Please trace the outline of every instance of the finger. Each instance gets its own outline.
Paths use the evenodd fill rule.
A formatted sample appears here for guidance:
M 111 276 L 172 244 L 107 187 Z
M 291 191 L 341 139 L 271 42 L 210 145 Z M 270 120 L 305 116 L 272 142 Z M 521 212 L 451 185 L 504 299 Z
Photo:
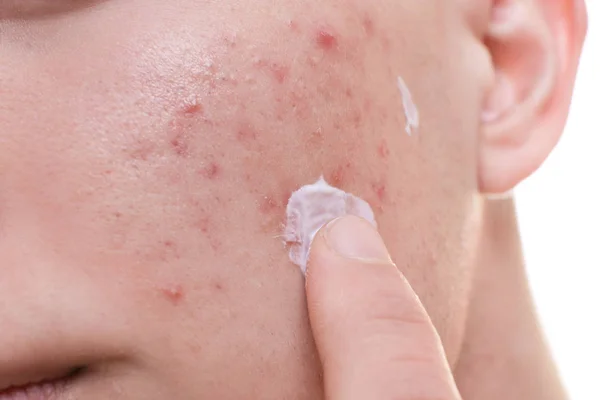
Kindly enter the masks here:
M 323 365 L 327 400 L 354 400 L 375 399 L 414 400 L 419 399 L 454 400 L 460 398 L 436 331 L 416 294 L 391 260 L 380 236 L 371 224 L 357 217 L 344 217 L 330 223 L 318 233 L 312 244 L 307 273 L 307 295 L 310 320 L 319 354 Z

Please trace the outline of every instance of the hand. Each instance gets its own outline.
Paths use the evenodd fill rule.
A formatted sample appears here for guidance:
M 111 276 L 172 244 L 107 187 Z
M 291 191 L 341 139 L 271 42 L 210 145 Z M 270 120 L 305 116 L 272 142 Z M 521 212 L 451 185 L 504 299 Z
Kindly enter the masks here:
M 317 234 L 312 244 L 308 266 L 306 287 L 310 321 L 324 372 L 326 400 L 455 400 L 460 398 L 438 335 L 419 299 L 405 278 L 392 262 L 382 239 L 371 224 L 357 217 L 345 217 L 331 222 Z

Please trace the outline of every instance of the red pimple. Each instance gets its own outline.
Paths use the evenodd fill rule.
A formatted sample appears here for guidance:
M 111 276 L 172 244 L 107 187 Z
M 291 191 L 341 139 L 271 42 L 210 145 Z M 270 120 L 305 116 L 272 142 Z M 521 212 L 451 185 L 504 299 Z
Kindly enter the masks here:
M 326 29 L 320 29 L 317 33 L 316 41 L 318 46 L 326 50 L 331 50 L 337 47 L 338 42 L 336 37 L 330 30 Z
M 377 183 L 372 184 L 372 188 L 380 202 L 381 202 L 385 199 L 386 195 L 386 187 L 384 183 L 379 182 Z
M 217 178 L 221 173 L 221 169 L 220 165 L 215 162 L 211 162 L 208 166 L 201 171 L 201 174 L 205 177 L 210 180 L 213 180 Z
M 184 296 L 184 291 L 182 285 L 175 285 L 170 287 L 164 287 L 159 289 L 163 296 L 170 302 L 174 305 L 178 305 L 182 300 Z

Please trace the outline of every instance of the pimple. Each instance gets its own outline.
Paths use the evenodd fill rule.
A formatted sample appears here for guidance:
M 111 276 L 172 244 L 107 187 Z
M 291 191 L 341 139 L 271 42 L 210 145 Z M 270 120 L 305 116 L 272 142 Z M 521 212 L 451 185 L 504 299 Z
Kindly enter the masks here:
M 184 297 L 184 290 L 181 284 L 171 286 L 158 288 L 163 297 L 173 305 L 177 305 L 180 304 Z
M 338 41 L 336 36 L 330 28 L 322 28 L 317 31 L 316 38 L 316 42 L 319 47 L 327 51 L 330 51 L 336 48 L 338 44 Z

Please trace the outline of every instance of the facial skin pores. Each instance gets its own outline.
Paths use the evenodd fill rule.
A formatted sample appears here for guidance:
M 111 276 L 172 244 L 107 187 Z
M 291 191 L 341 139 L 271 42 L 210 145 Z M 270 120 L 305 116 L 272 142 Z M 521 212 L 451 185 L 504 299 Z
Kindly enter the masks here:
M 353 195 L 331 186 L 321 177 L 316 183 L 303 186 L 292 194 L 287 205 L 287 220 L 284 235 L 285 241 L 290 247 L 289 256 L 291 261 L 299 266 L 304 274 L 306 273 L 306 266 L 311 243 L 319 229 L 332 220 L 345 215 L 352 215 L 361 217 L 377 226 L 372 209 L 367 202 Z
M 397 85 L 399 89 L 402 96 L 403 107 L 406 120 L 406 124 L 405 128 L 406 132 L 409 136 L 418 129 L 419 125 L 419 112 L 413 100 L 409 89 L 402 77 L 398 76 L 397 81 Z

